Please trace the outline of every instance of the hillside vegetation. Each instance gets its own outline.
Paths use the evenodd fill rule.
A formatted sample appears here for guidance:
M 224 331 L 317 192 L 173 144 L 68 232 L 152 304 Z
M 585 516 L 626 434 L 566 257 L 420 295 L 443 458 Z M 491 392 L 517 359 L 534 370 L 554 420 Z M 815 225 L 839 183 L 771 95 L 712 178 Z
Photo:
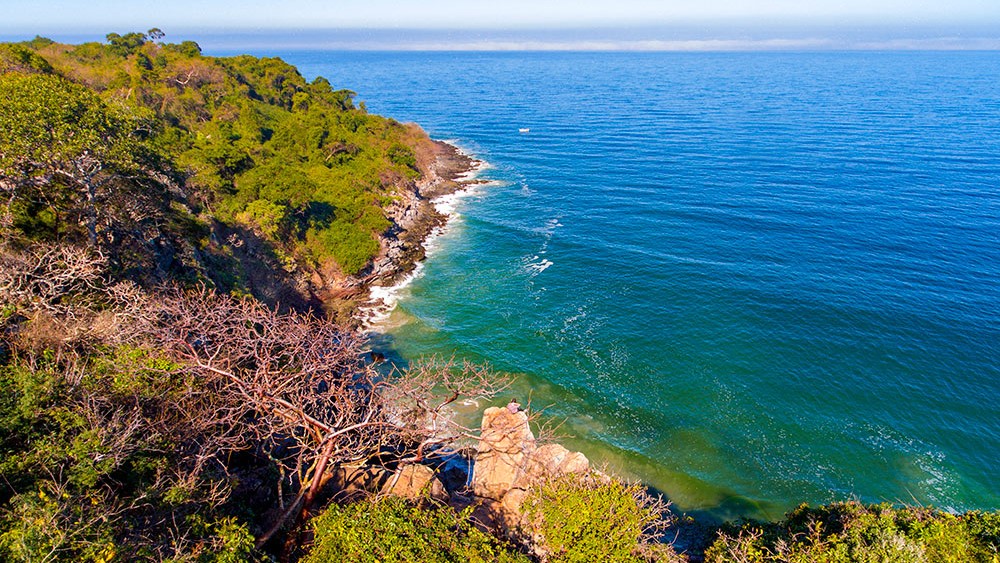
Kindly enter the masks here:
M 147 188 L 145 181 L 180 187 L 184 209 L 174 209 L 173 220 L 187 222 L 186 229 L 178 231 L 198 246 L 226 255 L 225 241 L 212 241 L 212 221 L 249 230 L 266 241 L 290 270 L 298 260 L 315 266 L 334 263 L 343 274 L 358 274 L 380 250 L 376 236 L 391 227 L 383 208 L 394 198 L 396 187 L 419 176 L 414 147 L 427 139 L 420 129 L 370 114 L 354 104 L 354 92 L 334 88 L 322 77 L 308 83 L 293 67 L 276 58 L 203 56 L 195 42 L 172 44 L 156 41 L 162 34 L 154 29 L 148 34 L 108 35 L 108 42 L 66 46 L 41 38 L 25 43 L 0 45 L 0 85 L 5 102 L 0 119 L 5 132 L 1 173 L 8 178 L 21 177 L 22 190 L 45 185 L 50 193 L 25 197 L 15 210 L 15 221 L 32 238 L 64 239 L 84 225 L 92 245 L 115 238 L 121 217 L 104 208 Z M 68 194 L 52 197 L 55 186 L 62 192 L 84 191 L 85 205 L 77 209 Z M 82 151 L 89 151 L 90 162 L 81 162 Z M 229 280 L 227 290 L 238 285 L 238 280 Z M 99 161 L 101 170 L 87 171 Z
M 263 294 L 252 276 L 269 282 L 312 267 L 343 276 L 359 272 L 380 250 L 376 237 L 391 226 L 384 208 L 420 175 L 416 154 L 429 140 L 420 129 L 366 113 L 346 90 L 336 90 L 323 78 L 308 84 L 294 68 L 277 59 L 204 57 L 195 43 L 167 44 L 158 31 L 108 36 L 108 42 L 66 46 L 43 38 L 0 47 L 0 389 L 0 561 L 251 561 L 272 556 L 294 560 L 307 539 L 304 524 L 328 498 L 333 467 L 412 456 L 415 449 L 448 443 L 420 421 L 462 396 L 488 396 L 496 383 L 485 370 L 444 365 L 383 377 L 365 361 L 364 343 L 357 333 L 322 317 L 295 292 Z M 432 404 L 441 386 L 446 398 Z

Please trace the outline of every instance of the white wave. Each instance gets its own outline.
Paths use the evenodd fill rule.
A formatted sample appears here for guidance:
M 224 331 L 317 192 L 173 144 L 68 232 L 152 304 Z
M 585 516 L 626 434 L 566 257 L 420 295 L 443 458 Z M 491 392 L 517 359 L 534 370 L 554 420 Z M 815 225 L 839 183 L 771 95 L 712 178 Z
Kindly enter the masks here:
M 430 201 L 439 213 L 446 216 L 449 220 L 457 215 L 463 201 L 468 199 L 473 196 L 478 195 L 482 186 L 491 187 L 490 183 L 484 184 L 474 184 L 455 192 L 437 197 Z
M 383 332 L 387 328 L 386 323 L 392 312 L 397 306 L 403 290 L 423 274 L 423 263 L 417 263 L 413 271 L 395 284 L 390 286 L 378 286 L 374 285 L 369 287 L 369 298 L 366 304 L 358 308 L 357 314 L 361 321 L 363 330 L 369 332 Z
M 579 320 L 587 317 L 587 312 L 584 307 L 580 307 L 575 315 L 569 317 L 564 320 L 564 327 L 572 324 Z
M 554 264 L 553 262 L 547 259 L 542 259 L 538 262 L 530 262 L 524 267 L 528 270 L 536 275 L 543 272 Z M 533 259 L 538 259 L 538 256 L 534 256 Z
M 546 239 L 550 239 L 553 235 L 556 229 L 565 226 L 560 221 L 560 217 L 557 217 L 547 220 L 544 226 L 533 229 L 533 231 L 544 236 Z
M 479 188 L 494 186 L 499 182 L 473 183 L 461 190 L 432 199 L 431 203 L 437 211 L 446 217 L 444 224 L 433 229 L 422 243 L 425 250 L 424 260 L 417 263 L 413 271 L 395 284 L 390 286 L 369 286 L 369 301 L 358 309 L 358 316 L 361 320 L 362 330 L 369 332 L 383 332 L 389 328 L 387 322 L 392 312 L 397 306 L 403 290 L 423 274 L 424 264 L 439 248 L 439 239 L 453 227 L 454 220 L 460 217 L 459 211 L 462 201 L 478 193 Z M 477 179 L 482 172 L 492 167 L 488 162 L 477 158 L 453 141 L 444 141 L 454 146 L 460 153 L 473 159 L 473 167 L 467 172 L 455 179 L 461 182 L 470 182 Z

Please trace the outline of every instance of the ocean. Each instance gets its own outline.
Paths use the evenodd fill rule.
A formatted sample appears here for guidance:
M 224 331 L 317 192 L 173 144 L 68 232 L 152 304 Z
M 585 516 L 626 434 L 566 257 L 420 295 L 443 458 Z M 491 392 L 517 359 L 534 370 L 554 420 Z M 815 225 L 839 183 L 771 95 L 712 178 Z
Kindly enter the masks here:
M 569 448 L 583 451 L 594 463 L 663 491 L 677 509 L 724 518 L 743 516 L 777 518 L 797 504 L 850 500 L 933 505 L 955 511 L 1000 507 L 1000 52 L 640 53 L 464 53 L 264 51 L 356 93 L 371 112 L 421 124 L 433 137 L 451 141 L 488 163 L 480 185 L 454 203 L 455 215 L 413 281 L 399 291 L 397 306 L 382 326 L 380 342 L 405 362 L 436 354 L 483 362 L 518 379 L 509 393 L 543 414 Z

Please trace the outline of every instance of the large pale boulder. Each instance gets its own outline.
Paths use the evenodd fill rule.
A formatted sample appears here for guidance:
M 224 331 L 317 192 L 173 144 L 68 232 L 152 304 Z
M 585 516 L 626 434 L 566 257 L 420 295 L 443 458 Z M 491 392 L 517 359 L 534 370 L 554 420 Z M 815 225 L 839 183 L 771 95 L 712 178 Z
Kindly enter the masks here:
M 416 464 L 409 464 L 400 467 L 390 475 L 381 488 L 382 493 L 395 495 L 410 499 L 417 499 L 429 493 L 432 498 L 441 499 L 446 499 L 447 495 L 441 482 L 435 478 L 434 470 L 428 466 Z
M 571 473 L 587 473 L 590 469 L 588 460 L 581 452 L 572 452 L 558 443 L 538 446 L 529 426 L 527 413 L 506 408 L 487 408 L 484 414 L 472 481 L 474 493 L 479 497 L 503 502 L 504 510 L 518 509 L 525 492 L 539 481 Z
M 589 461 L 584 454 L 577 452 L 572 452 L 560 444 L 546 444 L 535 449 L 530 457 L 529 464 L 525 471 L 523 476 L 528 479 L 537 479 L 547 477 L 552 477 L 572 473 L 586 473 L 589 469 Z
M 510 535 L 524 539 L 532 548 L 536 556 L 544 560 L 547 556 L 544 539 L 536 522 L 530 520 L 524 505 L 531 496 L 533 489 L 548 480 L 569 474 L 599 474 L 591 469 L 588 459 L 581 452 L 573 452 L 558 444 L 538 445 L 530 428 L 527 414 L 514 408 L 489 408 L 484 411 L 480 439 L 474 459 L 472 482 L 474 494 L 483 501 L 479 506 L 481 522 L 506 529 Z
M 472 482 L 474 493 L 478 496 L 499 501 L 508 492 L 524 471 L 528 458 L 535 449 L 535 439 L 530 429 L 526 413 L 505 408 L 490 407 L 484 411 L 480 440 L 478 445 Z

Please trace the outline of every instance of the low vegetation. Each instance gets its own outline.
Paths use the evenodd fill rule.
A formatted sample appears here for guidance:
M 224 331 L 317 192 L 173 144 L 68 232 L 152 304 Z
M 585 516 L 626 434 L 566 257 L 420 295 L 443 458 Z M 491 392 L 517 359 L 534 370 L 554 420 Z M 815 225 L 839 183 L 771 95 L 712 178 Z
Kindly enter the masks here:
M 354 561 L 360 563 L 404 563 L 417 561 L 431 563 L 527 563 L 530 559 L 474 526 L 470 521 L 471 511 L 456 512 L 448 507 L 438 508 L 421 507 L 396 497 L 384 497 L 371 502 L 364 501 L 342 506 L 334 505 L 312 522 L 315 538 L 313 547 L 304 561 L 308 563 L 322 563 L 334 561 Z
M 682 561 L 669 546 L 657 542 L 657 535 L 668 525 L 666 506 L 657 499 L 649 496 L 639 483 L 628 484 L 616 479 L 594 477 L 589 475 L 571 474 L 546 481 L 530 492 L 525 502 L 525 510 L 532 527 L 536 530 L 540 550 L 547 554 L 547 560 L 553 563 L 581 563 L 591 561 L 602 561 L 618 563 L 653 561 Z
M 748 522 L 742 525 L 727 525 L 719 533 L 719 537 L 707 551 L 705 560 L 709 563 L 737 562 L 838 563 L 960 563 L 994 563 L 1000 560 L 1000 513 L 970 512 L 959 516 L 928 508 L 910 507 L 895 507 L 885 504 L 867 506 L 856 502 L 848 502 L 813 508 L 804 505 L 789 513 L 784 521 L 775 523 Z

